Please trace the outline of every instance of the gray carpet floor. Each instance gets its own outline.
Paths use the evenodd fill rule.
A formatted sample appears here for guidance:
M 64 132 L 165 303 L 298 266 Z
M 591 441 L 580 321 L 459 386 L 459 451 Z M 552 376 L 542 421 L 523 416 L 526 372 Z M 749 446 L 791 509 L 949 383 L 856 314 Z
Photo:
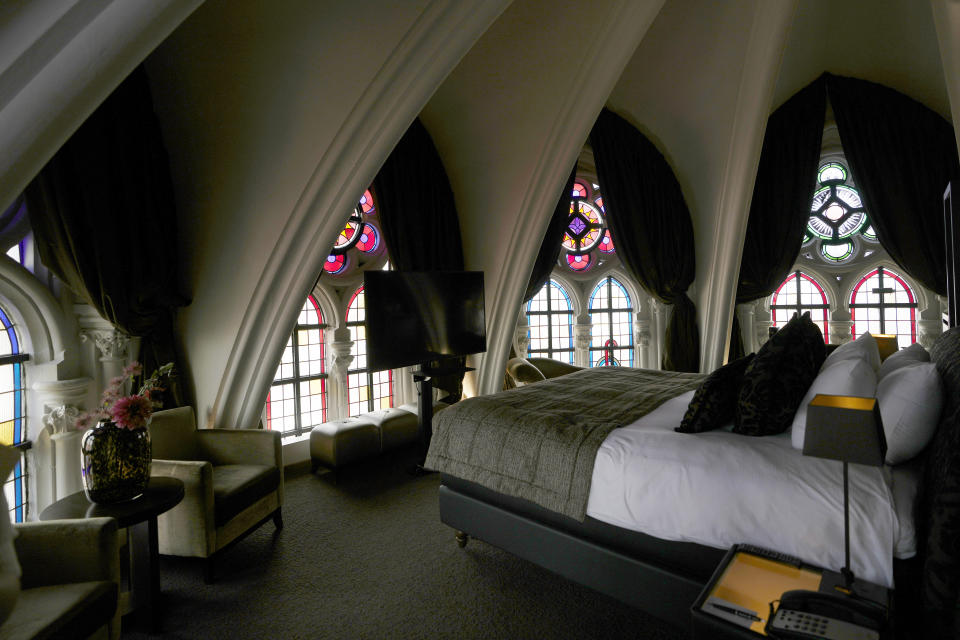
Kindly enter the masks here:
M 455 543 L 452 530 L 440 523 L 437 505 L 438 474 L 414 477 L 404 472 L 411 459 L 408 451 L 344 471 L 336 484 L 330 474 L 313 475 L 304 471 L 286 479 L 285 528 L 277 534 L 272 523 L 266 524 L 223 554 L 214 585 L 205 585 L 199 560 L 161 557 L 162 633 L 150 634 L 134 620 L 124 620 L 123 638 L 272 638 L 313 639 L 336 638 L 571 638 L 648 638 L 654 640 L 679 640 L 688 634 L 608 597 L 474 539 L 462 550 Z

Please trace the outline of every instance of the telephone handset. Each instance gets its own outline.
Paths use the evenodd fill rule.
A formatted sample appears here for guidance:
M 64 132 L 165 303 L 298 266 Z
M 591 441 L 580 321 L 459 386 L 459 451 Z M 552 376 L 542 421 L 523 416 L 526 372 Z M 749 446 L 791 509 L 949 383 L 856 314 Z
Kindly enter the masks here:
M 786 591 L 781 597 L 778 609 L 770 618 L 766 626 L 766 632 L 771 638 L 808 640 L 815 638 L 823 638 L 829 640 L 880 640 L 880 630 L 884 627 L 885 611 L 876 604 L 837 594 L 803 590 Z

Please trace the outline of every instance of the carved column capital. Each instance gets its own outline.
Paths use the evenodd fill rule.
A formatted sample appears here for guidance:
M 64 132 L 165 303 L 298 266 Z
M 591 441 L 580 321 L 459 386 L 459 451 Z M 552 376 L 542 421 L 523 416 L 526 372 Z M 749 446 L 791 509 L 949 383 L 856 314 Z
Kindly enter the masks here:
M 755 337 L 758 351 L 769 338 L 769 328 L 773 325 L 772 321 L 766 320 L 755 320 L 754 324 L 755 330 Z
M 634 324 L 635 339 L 638 346 L 645 347 L 649 346 L 651 337 L 650 330 L 650 321 L 645 319 L 635 319 Z
M 530 339 L 528 333 L 528 326 L 524 323 L 523 325 L 516 328 L 514 336 L 514 340 L 515 348 L 519 357 L 526 357 L 528 346 L 529 348 Z
M 846 320 L 831 320 L 828 324 L 830 336 L 830 344 L 843 344 L 849 342 L 852 338 L 852 334 L 853 322 Z
M 71 405 L 64 405 L 54 406 L 44 405 L 44 413 L 41 419 L 44 428 L 48 430 L 52 434 L 65 434 L 73 431 L 77 420 L 80 414 L 80 410 L 76 407 Z
M 350 352 L 355 342 L 347 340 L 347 341 L 336 340 L 330 343 L 332 358 L 330 369 L 333 374 L 341 383 L 345 383 L 348 369 L 354 358 Z
M 590 347 L 592 332 L 592 324 L 588 323 L 578 323 L 574 325 L 574 343 L 575 349 L 584 352 L 588 351 Z
M 93 341 L 101 357 L 101 361 L 112 360 L 123 360 L 127 357 L 129 345 L 131 341 L 131 337 L 120 330 L 114 329 L 86 329 L 81 331 L 81 342 Z
M 938 319 L 933 320 L 922 320 L 918 321 L 918 332 L 917 341 L 926 349 L 930 349 L 937 336 L 942 332 L 942 322 Z

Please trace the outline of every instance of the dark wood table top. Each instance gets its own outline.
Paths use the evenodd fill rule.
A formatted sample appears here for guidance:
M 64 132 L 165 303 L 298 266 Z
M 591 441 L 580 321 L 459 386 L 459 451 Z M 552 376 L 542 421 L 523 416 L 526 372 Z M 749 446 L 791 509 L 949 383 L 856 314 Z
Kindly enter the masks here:
M 175 478 L 160 476 L 153 476 L 143 494 L 135 499 L 113 504 L 96 504 L 89 502 L 84 492 L 80 491 L 63 498 L 45 508 L 38 516 L 41 521 L 59 519 L 75 519 L 95 517 L 112 517 L 117 519 L 119 528 L 124 528 L 154 517 L 176 506 L 184 498 L 184 486 L 182 481 Z

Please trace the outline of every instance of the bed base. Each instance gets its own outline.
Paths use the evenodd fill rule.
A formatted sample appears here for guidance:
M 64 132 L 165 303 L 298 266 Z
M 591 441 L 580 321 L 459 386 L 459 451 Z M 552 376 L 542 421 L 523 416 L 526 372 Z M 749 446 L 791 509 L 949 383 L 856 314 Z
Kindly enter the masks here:
M 707 581 L 654 565 L 649 561 L 595 543 L 513 511 L 478 499 L 442 484 L 439 489 L 439 508 L 441 521 L 456 530 L 456 540 L 461 547 L 466 545 L 468 535 L 481 540 L 581 584 L 592 588 L 685 630 L 690 626 L 690 608 Z

